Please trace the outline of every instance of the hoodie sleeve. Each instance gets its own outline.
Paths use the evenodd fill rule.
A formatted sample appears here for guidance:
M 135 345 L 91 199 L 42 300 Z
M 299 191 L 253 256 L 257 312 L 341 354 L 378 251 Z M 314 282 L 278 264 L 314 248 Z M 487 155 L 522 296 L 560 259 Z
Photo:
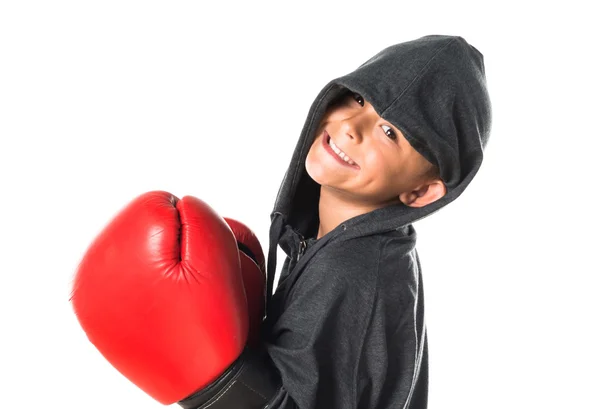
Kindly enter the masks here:
M 311 262 L 294 284 L 283 306 L 283 312 L 271 328 L 269 340 L 266 345 L 267 351 L 280 373 L 283 385 L 270 408 L 290 408 L 311 409 L 319 408 L 344 409 L 363 407 L 375 408 L 380 407 L 378 401 L 384 392 L 386 375 L 385 309 L 377 290 L 380 264 L 379 257 L 372 254 L 366 257 L 358 251 L 348 258 L 348 250 L 339 249 L 340 253 Z M 408 364 L 406 384 L 412 382 L 413 366 Z

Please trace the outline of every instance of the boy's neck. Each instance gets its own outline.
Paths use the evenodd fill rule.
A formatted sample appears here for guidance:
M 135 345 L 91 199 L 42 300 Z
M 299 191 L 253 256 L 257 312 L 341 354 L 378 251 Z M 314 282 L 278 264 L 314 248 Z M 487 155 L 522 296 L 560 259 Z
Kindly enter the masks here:
M 319 206 L 319 223 L 317 239 L 319 239 L 334 229 L 345 221 L 359 215 L 364 214 L 376 209 L 392 204 L 392 202 L 380 204 L 366 203 L 360 203 L 354 202 L 347 197 L 330 189 L 321 187 L 320 191 Z

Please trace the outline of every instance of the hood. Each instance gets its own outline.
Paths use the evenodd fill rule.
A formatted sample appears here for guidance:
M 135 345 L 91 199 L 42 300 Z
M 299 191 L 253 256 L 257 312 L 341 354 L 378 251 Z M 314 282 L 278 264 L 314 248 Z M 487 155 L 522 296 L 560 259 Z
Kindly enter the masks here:
M 276 247 L 278 243 L 287 251 L 280 239 L 286 226 L 306 237 L 316 234 L 318 227 L 318 207 L 320 186 L 310 178 L 305 169 L 305 160 L 314 138 L 317 127 L 330 102 L 347 90 L 358 93 L 370 102 L 379 115 L 400 129 L 413 148 L 438 167 L 448 193 L 442 198 L 422 208 L 412 208 L 401 203 L 350 219 L 344 227 L 359 226 L 344 233 L 365 235 L 400 228 L 431 214 L 456 199 L 473 179 L 483 161 L 483 152 L 489 138 L 491 125 L 491 108 L 486 82 L 483 55 L 460 36 L 430 35 L 387 47 L 369 59 L 353 71 L 326 84 L 312 103 L 291 160 L 279 190 L 271 217 L 269 258 L 275 261 L 271 247 Z M 275 266 L 269 266 L 270 274 Z

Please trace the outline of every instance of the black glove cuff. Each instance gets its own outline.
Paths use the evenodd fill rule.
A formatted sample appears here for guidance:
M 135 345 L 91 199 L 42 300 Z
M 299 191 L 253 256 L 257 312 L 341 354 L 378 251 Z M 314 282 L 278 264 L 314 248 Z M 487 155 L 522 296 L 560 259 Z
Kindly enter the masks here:
M 267 405 L 281 386 L 281 381 L 277 371 L 266 354 L 262 355 L 252 349 L 246 348 L 240 356 L 220 377 L 208 386 L 177 403 L 184 409 L 200 409 L 208 407 L 212 409 L 230 409 L 234 408 L 253 409 L 262 409 Z

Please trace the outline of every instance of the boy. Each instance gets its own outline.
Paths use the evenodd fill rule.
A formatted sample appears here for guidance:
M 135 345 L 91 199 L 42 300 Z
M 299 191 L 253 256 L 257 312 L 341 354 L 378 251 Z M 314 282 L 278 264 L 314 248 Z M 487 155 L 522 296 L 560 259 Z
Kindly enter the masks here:
M 461 37 L 427 36 L 416 40 L 392 46 L 380 52 L 351 73 L 328 83 L 313 103 L 278 196 L 273 213 L 269 257 L 269 279 L 273 279 L 276 245 L 280 244 L 287 255 L 277 289 L 270 302 L 265 327 L 266 351 L 282 377 L 282 386 L 269 408 L 423 408 L 427 407 L 428 356 L 421 271 L 415 244 L 416 236 L 412 223 L 436 211 L 458 197 L 474 177 L 481 164 L 491 125 L 491 107 L 486 87 L 483 56 Z
M 354 71 L 327 84 L 313 102 L 272 211 L 268 260 L 266 317 L 260 329 L 259 345 L 245 348 L 247 325 L 245 300 L 261 300 L 260 291 L 250 291 L 244 275 L 245 294 L 239 282 L 238 249 L 222 219 L 197 198 L 178 199 L 164 192 L 146 194 L 127 208 L 102 233 L 80 265 L 73 296 L 76 312 L 90 339 L 119 370 L 163 404 L 177 401 L 184 408 L 350 409 L 427 408 L 428 356 L 421 271 L 412 223 L 440 209 L 460 195 L 479 170 L 490 131 L 491 111 L 485 80 L 483 56 L 461 37 L 434 35 L 388 47 Z M 278 245 L 287 253 L 276 291 L 272 293 Z M 244 226 L 233 229 L 241 250 L 253 247 Z M 258 269 L 261 257 L 253 257 Z

